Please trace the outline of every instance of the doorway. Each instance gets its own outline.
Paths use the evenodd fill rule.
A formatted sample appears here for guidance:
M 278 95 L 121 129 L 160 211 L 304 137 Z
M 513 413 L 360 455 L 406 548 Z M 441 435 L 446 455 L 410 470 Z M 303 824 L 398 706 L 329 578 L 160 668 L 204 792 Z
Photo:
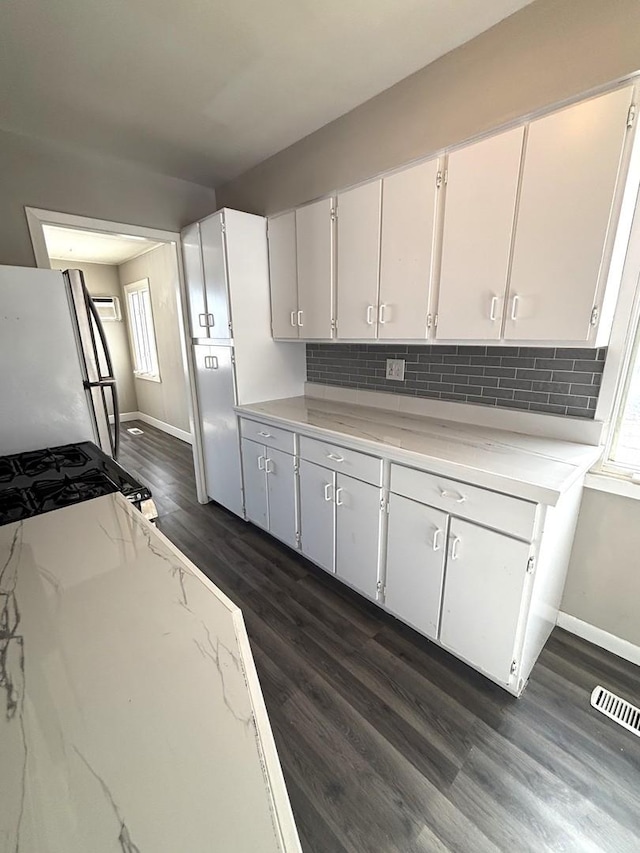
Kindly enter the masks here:
M 144 432 L 169 436 L 190 447 L 185 449 L 193 458 L 197 500 L 207 502 L 201 463 L 202 458 L 193 381 L 193 371 L 185 338 L 184 290 L 179 234 L 46 211 L 26 209 L 37 266 L 55 269 L 80 269 L 92 299 L 102 319 L 120 397 L 120 431 L 130 449 L 134 441 L 145 442 Z M 151 446 L 158 457 L 152 460 L 159 471 L 178 444 L 174 442 L 154 441 Z

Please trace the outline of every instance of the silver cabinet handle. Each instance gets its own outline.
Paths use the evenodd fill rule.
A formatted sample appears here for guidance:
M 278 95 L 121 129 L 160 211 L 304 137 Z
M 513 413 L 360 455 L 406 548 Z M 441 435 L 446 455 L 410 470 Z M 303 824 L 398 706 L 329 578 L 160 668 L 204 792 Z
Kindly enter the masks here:
M 207 369 L 218 369 L 219 365 L 217 356 L 205 356 L 204 360 L 204 364 Z
M 263 437 L 271 437 L 271 435 L 269 432 L 263 431 L 259 431 L 259 433 L 258 434 Z
M 300 328 L 304 326 L 303 317 L 303 310 L 298 310 L 297 313 L 297 324 Z
M 375 309 L 375 305 L 367 305 L 366 321 L 368 325 L 373 325 L 373 313 Z
M 207 314 L 208 325 L 210 326 L 214 326 L 215 324 L 214 315 L 212 314 Z
M 265 458 L 265 470 L 267 474 L 275 473 L 274 472 L 273 461 L 269 458 Z
M 517 311 L 519 299 L 519 295 L 514 295 L 512 302 L 511 319 L 515 321 L 517 318 Z
M 296 316 L 297 312 L 294 310 L 292 310 L 290 316 L 290 323 L 292 327 L 296 327 L 297 325 Z
M 199 319 L 199 325 L 202 327 L 208 327 L 214 325 L 214 315 L 209 313 L 203 313 L 198 315 Z
M 335 497 L 335 502 L 337 506 L 342 506 L 343 502 L 341 498 L 342 492 L 343 491 L 342 487 L 338 487 L 336 490 Z
M 324 497 L 325 501 L 331 501 L 331 496 L 330 492 L 332 487 L 332 483 L 326 483 L 324 489 Z
M 339 463 L 344 462 L 344 457 L 341 456 L 337 454 L 332 453 L 328 453 L 327 458 L 331 460 Z
M 385 324 L 386 322 L 385 316 L 386 304 L 382 304 L 379 306 L 378 319 L 380 324 Z
M 466 496 L 456 492 L 440 489 L 440 494 L 442 498 L 452 499 L 456 501 L 456 503 L 462 503 L 468 500 Z
M 490 311 L 490 320 L 494 322 L 497 318 L 496 314 L 498 302 L 498 296 L 493 296 L 491 300 Z
M 259 455 L 257 459 L 257 466 L 259 470 L 265 470 L 265 458 L 263 455 Z
M 440 538 L 444 532 L 442 528 L 437 528 L 434 533 L 433 538 L 432 546 L 434 551 L 439 551 L 441 547 L 441 543 Z
M 458 548 L 461 541 L 460 537 L 455 536 L 452 541 L 451 550 L 451 559 L 454 560 L 458 559 Z

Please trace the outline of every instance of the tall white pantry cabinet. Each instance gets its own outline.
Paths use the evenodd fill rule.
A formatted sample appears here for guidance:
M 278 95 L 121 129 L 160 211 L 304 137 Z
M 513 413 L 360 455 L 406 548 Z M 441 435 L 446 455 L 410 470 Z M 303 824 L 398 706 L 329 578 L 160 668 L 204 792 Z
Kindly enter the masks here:
M 233 406 L 302 394 L 305 378 L 305 356 L 303 347 L 273 341 L 271 330 L 266 220 L 262 217 L 224 208 L 182 230 L 182 245 L 187 294 L 192 363 L 195 373 L 200 453 L 208 497 L 244 519 L 245 509 L 239 429 Z

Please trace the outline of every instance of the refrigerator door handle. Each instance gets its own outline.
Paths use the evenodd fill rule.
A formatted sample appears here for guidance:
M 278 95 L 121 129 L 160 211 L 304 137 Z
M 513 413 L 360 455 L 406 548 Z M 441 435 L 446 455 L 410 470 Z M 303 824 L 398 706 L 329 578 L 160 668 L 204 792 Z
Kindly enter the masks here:
M 101 394 L 106 419 L 108 425 L 108 411 L 104 387 L 111 387 L 114 420 L 113 429 L 109 428 L 109 441 L 113 458 L 118 459 L 120 440 L 120 430 L 118 396 L 112 361 L 103 325 L 95 305 L 84 282 L 84 278 L 82 275 L 82 286 L 88 311 L 93 318 L 101 343 L 108 373 L 106 377 L 100 376 L 98 382 L 102 389 Z M 99 359 L 96 352 L 96 362 L 99 370 Z M 94 350 L 96 349 L 94 340 Z

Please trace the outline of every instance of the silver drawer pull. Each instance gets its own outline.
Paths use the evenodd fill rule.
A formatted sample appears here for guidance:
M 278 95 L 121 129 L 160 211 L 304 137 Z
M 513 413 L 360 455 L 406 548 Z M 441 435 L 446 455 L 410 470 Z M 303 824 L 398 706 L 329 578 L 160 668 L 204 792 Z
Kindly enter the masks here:
M 337 454 L 332 453 L 328 453 L 327 458 L 331 460 L 339 463 L 344 462 L 344 457 L 341 456 Z
M 462 503 L 466 501 L 467 497 L 456 492 L 445 490 L 440 489 L 440 497 L 448 499 L 452 499 L 456 501 L 456 503 Z
M 271 433 L 264 431 L 259 431 L 259 433 L 258 434 L 263 437 L 272 437 L 271 434 Z
M 331 496 L 330 492 L 331 492 L 332 485 L 331 483 L 327 483 L 324 487 L 324 497 L 325 501 L 331 501 Z
M 444 531 L 439 528 L 434 531 L 432 546 L 434 551 L 439 551 L 441 547 L 441 543 L 440 538 Z
M 453 537 L 451 548 L 451 559 L 454 560 L 458 559 L 458 548 L 461 541 L 460 537 Z

